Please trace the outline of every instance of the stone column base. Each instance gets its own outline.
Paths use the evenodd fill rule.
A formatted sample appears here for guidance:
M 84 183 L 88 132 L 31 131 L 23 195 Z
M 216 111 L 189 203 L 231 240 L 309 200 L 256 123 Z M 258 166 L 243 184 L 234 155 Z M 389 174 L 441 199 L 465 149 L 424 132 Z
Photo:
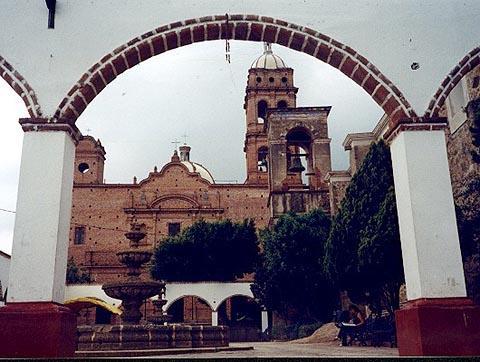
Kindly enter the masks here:
M 404 308 L 396 312 L 396 319 L 397 339 L 400 356 L 475 356 L 480 355 L 480 307 L 473 304 L 469 298 L 425 298 L 407 302 Z
M 76 345 L 76 316 L 70 309 L 62 305 L 51 302 L 28 302 L 23 303 L 10 303 L 0 309 L 0 358 L 39 357 L 70 357 L 74 356 Z

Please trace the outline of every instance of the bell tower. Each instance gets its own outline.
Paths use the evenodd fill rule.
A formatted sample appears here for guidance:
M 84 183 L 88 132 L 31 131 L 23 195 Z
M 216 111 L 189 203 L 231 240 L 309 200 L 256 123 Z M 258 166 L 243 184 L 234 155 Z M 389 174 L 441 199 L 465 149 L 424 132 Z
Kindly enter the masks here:
M 270 43 L 264 43 L 264 53 L 254 61 L 249 70 L 245 98 L 244 107 L 246 114 L 246 134 L 244 146 L 244 151 L 246 154 L 247 175 L 246 184 L 268 184 L 268 156 L 267 133 L 267 109 L 278 108 L 283 109 L 296 107 L 296 94 L 299 89 L 294 86 L 293 77 L 293 69 L 287 67 L 282 59 L 273 53 Z
M 74 182 L 76 184 L 102 184 L 104 172 L 105 150 L 99 140 L 95 140 L 92 136 L 82 136 L 76 148 L 75 157 Z

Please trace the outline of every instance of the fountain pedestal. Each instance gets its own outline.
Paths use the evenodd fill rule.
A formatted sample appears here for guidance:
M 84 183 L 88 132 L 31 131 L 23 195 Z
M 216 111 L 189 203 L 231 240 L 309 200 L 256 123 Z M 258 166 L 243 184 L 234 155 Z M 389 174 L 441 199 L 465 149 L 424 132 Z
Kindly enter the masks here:
M 102 288 L 107 295 L 113 298 L 122 300 L 123 312 L 121 318 L 123 324 L 137 324 L 141 321 L 142 314 L 140 310 L 144 301 L 149 298 L 161 293 L 165 286 L 165 282 L 151 281 L 142 281 L 140 278 L 142 265 L 151 260 L 152 253 L 148 251 L 138 250 L 139 242 L 144 238 L 146 234 L 140 230 L 138 225 L 133 224 L 131 231 L 125 234 L 126 238 L 130 240 L 131 249 L 117 253 L 120 262 L 127 266 L 127 280 L 122 282 L 108 283 L 104 284 Z

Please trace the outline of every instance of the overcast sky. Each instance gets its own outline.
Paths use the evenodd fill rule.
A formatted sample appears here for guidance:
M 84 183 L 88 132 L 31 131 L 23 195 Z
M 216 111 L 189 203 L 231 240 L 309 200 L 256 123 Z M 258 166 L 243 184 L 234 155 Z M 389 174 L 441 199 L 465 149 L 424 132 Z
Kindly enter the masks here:
M 131 182 L 134 176 L 144 179 L 156 164 L 159 168 L 169 160 L 174 148 L 173 140 L 184 141 L 183 135 L 187 134 L 187 143 L 192 146 L 191 160 L 202 164 L 209 169 L 216 180 L 243 182 L 245 178 L 245 160 L 243 149 L 245 126 L 245 116 L 243 102 L 248 70 L 253 60 L 263 52 L 263 44 L 237 41 L 231 41 L 231 64 L 225 62 L 225 41 L 210 41 L 183 47 L 152 58 L 124 73 L 112 83 L 95 99 L 78 120 L 77 124 L 82 132 L 100 139 L 106 150 L 105 176 L 107 183 Z M 274 45 L 274 53 L 281 56 L 287 65 L 294 69 L 295 85 L 299 87 L 297 106 L 332 106 L 328 124 L 332 145 L 332 164 L 334 169 L 344 169 L 348 167 L 348 154 L 342 149 L 341 144 L 347 133 L 372 130 L 383 112 L 361 88 L 337 70 L 305 54 Z M 0 209 L 15 210 L 21 152 L 22 132 L 17 122 L 19 117 L 27 117 L 27 112 L 20 98 L 0 78 Z M 10 253 L 13 233 L 14 214 L 0 210 L 0 250 Z

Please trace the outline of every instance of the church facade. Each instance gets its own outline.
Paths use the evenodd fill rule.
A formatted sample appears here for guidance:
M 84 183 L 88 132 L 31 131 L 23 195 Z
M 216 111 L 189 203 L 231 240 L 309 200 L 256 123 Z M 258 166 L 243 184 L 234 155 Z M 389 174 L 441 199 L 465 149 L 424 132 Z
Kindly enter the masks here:
M 296 96 L 298 89 L 294 84 L 293 69 L 287 67 L 282 59 L 273 53 L 270 45 L 265 45 L 264 53 L 254 62 L 249 70 L 244 104 L 246 124 L 244 150 L 246 158 L 247 177 L 243 184 L 216 183 L 210 172 L 200 164 L 193 161 L 194 153 L 186 143 L 175 150 L 170 162 L 160 168 L 154 167 L 145 180 L 134 179 L 131 184 L 110 184 L 104 182 L 105 150 L 100 141 L 90 136 L 83 136 L 76 149 L 75 168 L 69 254 L 78 266 L 89 274 L 95 283 L 115 281 L 123 277 L 123 267 L 117 262 L 115 252 L 127 246 L 123 235 L 133 222 L 141 224 L 147 234 L 143 247 L 153 249 L 167 236 L 173 235 L 198 220 L 215 221 L 225 219 L 236 221 L 253 218 L 258 228 L 263 228 L 272 224 L 280 215 L 289 211 L 306 212 L 314 208 L 321 208 L 329 214 L 331 207 L 331 189 L 325 177 L 331 173 L 330 144 L 327 122 L 331 106 L 311 107 L 297 107 Z

